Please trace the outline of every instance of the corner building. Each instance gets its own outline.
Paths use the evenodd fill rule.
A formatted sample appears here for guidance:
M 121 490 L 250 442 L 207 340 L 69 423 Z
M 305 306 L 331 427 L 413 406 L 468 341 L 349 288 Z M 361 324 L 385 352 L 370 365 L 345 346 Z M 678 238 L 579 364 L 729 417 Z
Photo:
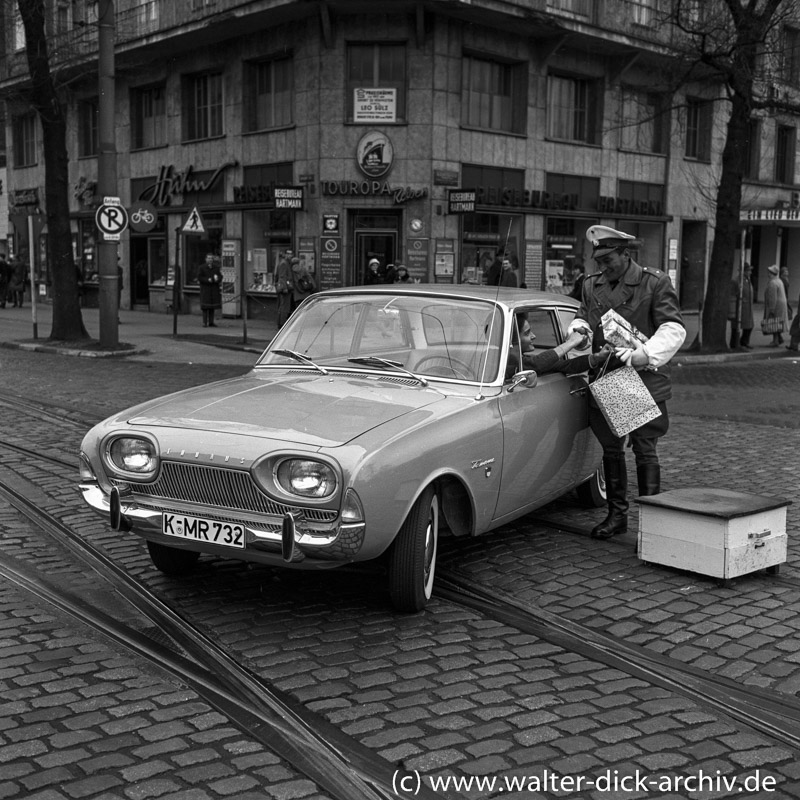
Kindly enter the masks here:
M 118 245 L 123 274 L 122 307 L 163 312 L 177 302 L 183 312 L 200 313 L 197 271 L 208 251 L 221 256 L 224 276 L 223 315 L 265 319 L 275 314 L 272 278 L 280 253 L 290 248 L 313 269 L 319 288 L 362 284 L 369 259 L 405 264 L 420 282 L 482 283 L 499 252 L 506 251 L 528 288 L 570 292 L 581 260 L 592 267 L 584 233 L 597 222 L 632 232 L 641 240 L 637 261 L 668 271 L 687 310 L 695 310 L 703 292 L 713 216 L 707 198 L 721 146 L 719 87 L 697 84 L 676 100 L 654 91 L 674 33 L 658 21 L 658 0 L 470 0 L 384 0 L 380 3 L 354 0 L 190 0 L 116 1 L 116 138 L 118 194 L 132 221 Z M 86 281 L 86 303 L 96 300 L 97 118 L 97 3 L 53 4 L 53 53 L 70 53 L 65 69 L 82 60 L 87 78 L 76 80 L 68 100 L 71 214 L 75 253 Z M 29 247 L 24 218 L 42 208 L 44 180 L 39 123 L 12 91 L 27 78 L 23 40 L 13 16 L 5 27 L 6 60 L 0 88 L 7 100 L 12 245 L 18 252 Z M 42 241 L 34 243 L 41 284 L 49 286 Z M 790 187 L 777 185 L 769 190 L 790 198 Z

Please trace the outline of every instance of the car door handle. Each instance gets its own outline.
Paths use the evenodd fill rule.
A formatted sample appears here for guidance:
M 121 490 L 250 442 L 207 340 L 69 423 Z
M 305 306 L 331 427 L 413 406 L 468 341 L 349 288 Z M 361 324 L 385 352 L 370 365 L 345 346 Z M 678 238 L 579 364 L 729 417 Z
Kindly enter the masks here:
M 588 389 L 588 387 L 582 387 L 570 390 L 570 395 L 585 396 Z

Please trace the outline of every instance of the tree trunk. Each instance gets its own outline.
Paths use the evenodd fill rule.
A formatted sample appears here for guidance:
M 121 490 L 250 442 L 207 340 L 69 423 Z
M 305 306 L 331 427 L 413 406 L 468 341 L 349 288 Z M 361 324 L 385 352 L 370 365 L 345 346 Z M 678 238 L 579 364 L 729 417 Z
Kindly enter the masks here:
M 78 341 L 90 338 L 84 325 L 80 308 L 76 268 L 73 257 L 69 210 L 69 162 L 66 144 L 66 123 L 63 105 L 59 99 L 49 61 L 48 47 L 45 32 L 45 13 L 44 0 L 17 0 L 25 31 L 27 57 L 31 79 L 31 100 L 42 124 L 45 174 L 45 197 L 47 228 L 47 258 L 52 278 L 53 300 L 53 322 L 49 339 L 53 340 Z
M 726 144 L 723 151 L 720 178 L 716 201 L 714 240 L 710 259 L 708 281 L 703 310 L 702 327 L 702 350 L 709 352 L 720 352 L 728 349 L 727 334 L 730 283 L 733 276 L 735 252 L 740 233 L 740 215 L 745 149 L 742 145 L 747 139 L 750 111 L 749 104 L 739 93 L 732 96 L 731 111 L 727 126 Z

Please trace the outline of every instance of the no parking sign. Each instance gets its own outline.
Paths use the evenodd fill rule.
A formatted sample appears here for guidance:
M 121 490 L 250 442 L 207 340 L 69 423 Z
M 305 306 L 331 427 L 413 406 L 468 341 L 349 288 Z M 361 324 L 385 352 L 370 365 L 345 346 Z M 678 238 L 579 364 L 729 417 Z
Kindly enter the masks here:
M 120 197 L 104 197 L 103 202 L 98 208 L 96 212 L 96 223 L 105 240 L 112 240 L 119 241 L 122 233 L 128 227 L 128 215 L 126 209 L 120 205 Z

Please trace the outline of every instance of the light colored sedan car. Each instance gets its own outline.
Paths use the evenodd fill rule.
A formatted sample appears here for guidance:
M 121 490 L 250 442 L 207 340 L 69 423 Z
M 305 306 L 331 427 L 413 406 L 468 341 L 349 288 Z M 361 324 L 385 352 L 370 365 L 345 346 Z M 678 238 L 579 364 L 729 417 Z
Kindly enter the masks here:
M 319 570 L 379 558 L 386 566 L 390 598 L 397 610 L 422 610 L 432 594 L 440 530 L 459 536 L 478 536 L 528 513 L 576 487 L 583 502 L 603 503 L 600 451 L 589 429 L 585 377 L 521 372 L 506 377 L 516 312 L 526 311 L 539 348 L 553 347 L 563 340 L 578 303 L 561 295 L 492 287 L 417 285 L 340 289 L 314 294 L 301 305 L 248 374 L 152 400 L 120 413 L 95 426 L 82 441 L 80 487 L 87 503 L 108 518 L 115 529 L 145 537 L 154 566 L 171 575 L 189 572 L 201 552 L 278 566 Z

